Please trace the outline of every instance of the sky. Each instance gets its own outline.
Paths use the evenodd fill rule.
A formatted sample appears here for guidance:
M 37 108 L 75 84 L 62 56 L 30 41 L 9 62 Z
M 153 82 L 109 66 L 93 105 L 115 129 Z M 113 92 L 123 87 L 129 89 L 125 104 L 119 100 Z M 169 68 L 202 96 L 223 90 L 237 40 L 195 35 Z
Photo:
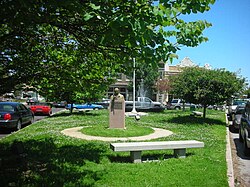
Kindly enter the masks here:
M 250 82 L 250 0 L 216 0 L 215 4 L 211 6 L 211 10 L 202 14 L 192 15 L 188 18 L 192 20 L 206 20 L 211 23 L 212 23 L 212 27 L 207 28 L 204 32 L 204 36 L 208 37 L 209 41 L 201 44 L 197 47 L 184 47 L 176 53 L 180 58 L 173 60 L 173 65 L 178 64 L 183 58 L 188 57 L 196 64 L 200 66 L 204 66 L 206 64 L 210 64 L 213 69 L 225 68 L 227 70 L 233 72 L 237 72 L 239 76 L 247 78 L 249 84 Z

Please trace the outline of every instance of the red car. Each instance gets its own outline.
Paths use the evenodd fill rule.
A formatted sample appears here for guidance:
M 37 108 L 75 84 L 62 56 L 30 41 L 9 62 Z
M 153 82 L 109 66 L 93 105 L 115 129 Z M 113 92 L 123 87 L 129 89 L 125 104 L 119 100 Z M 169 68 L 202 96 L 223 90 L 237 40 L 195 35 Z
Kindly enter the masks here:
M 35 115 L 46 115 L 50 116 L 52 113 L 52 109 L 50 105 L 51 104 L 45 103 L 34 103 L 33 105 L 29 106 L 31 110 L 32 110 Z

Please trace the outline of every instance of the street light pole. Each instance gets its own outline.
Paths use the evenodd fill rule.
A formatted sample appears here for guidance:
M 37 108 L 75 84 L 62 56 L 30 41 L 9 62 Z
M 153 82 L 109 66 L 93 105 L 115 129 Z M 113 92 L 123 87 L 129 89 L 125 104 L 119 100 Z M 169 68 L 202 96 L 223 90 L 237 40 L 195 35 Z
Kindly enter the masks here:
M 133 58 L 133 106 L 132 113 L 137 113 L 136 109 L 135 108 L 135 58 Z

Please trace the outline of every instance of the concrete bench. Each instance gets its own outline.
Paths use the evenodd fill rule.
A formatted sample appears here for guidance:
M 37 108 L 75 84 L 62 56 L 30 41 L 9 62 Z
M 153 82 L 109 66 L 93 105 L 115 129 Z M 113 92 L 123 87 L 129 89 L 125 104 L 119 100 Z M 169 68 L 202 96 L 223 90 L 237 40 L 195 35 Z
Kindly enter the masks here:
M 192 111 L 191 117 L 192 116 L 202 116 L 204 114 L 202 112 L 196 111 Z
M 77 112 L 88 112 L 94 109 L 73 109 Z
M 193 140 L 185 140 L 183 141 L 167 141 L 147 142 L 132 142 L 116 143 L 112 143 L 111 142 L 110 147 L 113 151 L 118 152 L 130 151 L 130 155 L 132 162 L 136 163 L 140 163 L 141 161 L 141 152 L 147 150 L 160 150 L 173 149 L 174 151 L 174 156 L 181 158 L 185 158 L 186 156 L 186 148 L 200 148 L 204 147 L 204 143 L 199 141 Z

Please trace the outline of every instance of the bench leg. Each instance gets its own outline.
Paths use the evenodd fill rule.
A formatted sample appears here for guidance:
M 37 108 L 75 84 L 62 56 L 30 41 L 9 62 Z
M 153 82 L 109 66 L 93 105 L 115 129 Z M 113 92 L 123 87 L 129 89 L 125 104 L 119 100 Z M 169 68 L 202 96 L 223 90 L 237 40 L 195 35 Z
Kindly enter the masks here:
M 131 151 L 130 153 L 130 157 L 133 163 L 141 163 L 141 151 Z
M 183 149 L 174 149 L 174 156 L 180 158 L 185 158 L 186 156 L 186 149 L 185 148 Z

